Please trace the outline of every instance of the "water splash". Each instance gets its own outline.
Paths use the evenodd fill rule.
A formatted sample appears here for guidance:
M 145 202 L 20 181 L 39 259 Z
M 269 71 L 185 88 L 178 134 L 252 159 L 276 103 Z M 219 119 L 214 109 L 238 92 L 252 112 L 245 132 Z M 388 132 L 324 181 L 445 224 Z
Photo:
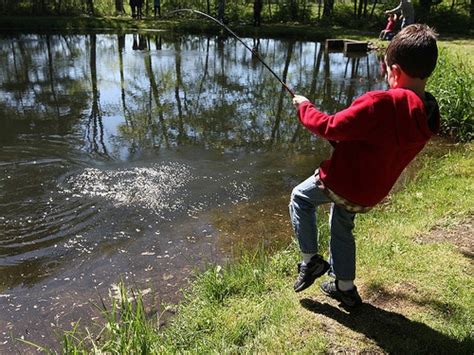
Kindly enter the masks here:
M 185 185 L 193 179 L 189 166 L 173 162 L 165 164 L 154 164 L 149 167 L 138 167 L 114 170 L 102 170 L 95 168 L 87 168 L 78 175 L 69 177 L 66 182 L 71 188 L 70 192 L 81 196 L 102 198 L 110 202 L 116 207 L 129 206 L 137 206 L 152 210 L 157 214 L 167 211 L 175 211 L 182 207 L 187 193 Z

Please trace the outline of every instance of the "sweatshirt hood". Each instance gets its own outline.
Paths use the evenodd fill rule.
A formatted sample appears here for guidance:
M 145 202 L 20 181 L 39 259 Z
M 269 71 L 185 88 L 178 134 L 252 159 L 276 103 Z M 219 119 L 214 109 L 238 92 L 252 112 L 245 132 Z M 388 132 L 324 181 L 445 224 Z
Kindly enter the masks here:
M 425 109 L 428 119 L 428 124 L 430 131 L 431 129 L 432 134 L 434 134 L 438 133 L 440 126 L 440 116 L 439 107 L 437 102 L 435 98 L 431 93 L 427 92 L 425 92 L 425 99 L 424 101 Z
M 426 92 L 424 101 L 416 94 L 412 91 L 407 89 L 393 89 L 399 92 L 397 103 L 395 108 L 399 114 L 397 118 L 397 133 L 399 144 L 403 146 L 412 145 L 424 144 L 432 135 L 438 133 L 440 121 L 439 107 L 435 98 L 430 93 Z

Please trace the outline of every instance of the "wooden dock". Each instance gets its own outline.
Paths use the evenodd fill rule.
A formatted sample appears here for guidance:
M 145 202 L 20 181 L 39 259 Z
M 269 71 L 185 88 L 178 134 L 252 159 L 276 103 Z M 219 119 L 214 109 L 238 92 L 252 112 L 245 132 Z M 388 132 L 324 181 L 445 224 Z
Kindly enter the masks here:
M 344 39 L 326 39 L 325 45 L 325 49 L 330 51 L 333 50 L 335 51 L 344 49 Z
M 325 49 L 329 51 L 344 51 L 345 53 L 362 52 L 367 52 L 368 48 L 368 42 L 351 40 L 345 39 L 326 39 L 325 45 Z

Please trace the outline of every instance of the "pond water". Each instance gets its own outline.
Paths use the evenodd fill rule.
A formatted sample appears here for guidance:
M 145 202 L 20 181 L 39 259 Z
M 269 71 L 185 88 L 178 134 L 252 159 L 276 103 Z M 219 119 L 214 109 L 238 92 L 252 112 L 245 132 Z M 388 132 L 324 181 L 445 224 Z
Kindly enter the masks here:
M 300 127 L 288 94 L 266 68 L 240 43 L 232 38 L 180 35 L 164 32 L 139 34 L 43 35 L 2 35 L 0 42 L 0 353 L 33 350 L 15 339 L 21 338 L 57 349 L 61 331 L 72 329 L 73 321 L 85 326 L 100 322 L 98 311 L 91 305 L 112 294 L 120 280 L 144 293 L 158 313 L 161 302 L 177 302 L 182 288 L 195 272 L 206 265 L 223 263 L 245 245 L 261 245 L 269 249 L 287 244 L 292 237 L 286 212 L 289 195 L 293 186 L 312 172 L 319 162 L 330 154 L 330 147 Z M 366 91 L 386 88 L 375 52 L 360 56 L 347 56 L 343 53 L 328 53 L 320 43 L 244 38 L 291 88 L 313 100 L 324 111 L 335 112 Z

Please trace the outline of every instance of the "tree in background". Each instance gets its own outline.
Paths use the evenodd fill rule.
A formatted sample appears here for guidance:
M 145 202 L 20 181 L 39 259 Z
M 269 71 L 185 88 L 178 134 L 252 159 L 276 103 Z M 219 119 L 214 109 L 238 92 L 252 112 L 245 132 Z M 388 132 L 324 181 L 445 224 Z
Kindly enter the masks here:
M 93 0 L 87 0 L 87 10 L 90 15 L 95 15 L 94 8 Z
M 324 1 L 323 10 L 323 16 L 326 17 L 330 16 L 332 14 L 334 6 L 334 0 L 326 0 Z
M 221 22 L 224 22 L 225 8 L 225 0 L 219 0 L 218 2 L 218 6 L 217 17 Z
M 298 5 L 297 0 L 289 0 L 290 14 L 291 20 L 293 21 L 297 21 L 298 19 Z
M 124 0 L 115 0 L 115 9 L 117 14 L 124 14 L 125 12 L 123 1 Z
M 385 8 L 395 5 L 399 0 L 342 0 L 338 1 L 332 0 L 235 0 L 231 1 L 219 0 L 161 0 L 161 11 L 166 12 L 181 8 L 189 8 L 206 12 L 223 20 L 234 22 L 242 22 L 253 23 L 255 19 L 253 9 L 255 1 L 262 1 L 261 15 L 269 22 L 283 22 L 290 21 L 306 23 L 324 19 L 325 23 L 344 26 L 355 26 L 350 23 L 352 19 L 372 19 L 371 23 L 367 21 L 356 23 L 368 28 L 377 27 L 382 24 L 384 17 L 382 13 Z M 4 15 L 64 15 L 71 16 L 85 14 L 93 16 L 111 16 L 130 12 L 128 5 L 129 0 L 0 0 L 0 13 Z M 474 13 L 474 0 L 413 0 L 417 11 L 417 21 L 425 22 L 444 32 L 448 30 L 462 33 L 472 28 Z M 147 16 L 151 15 L 155 4 L 154 0 L 144 0 L 144 9 Z
M 253 8 L 254 18 L 254 26 L 257 27 L 261 25 L 261 13 L 263 4 L 263 0 L 254 0 Z

